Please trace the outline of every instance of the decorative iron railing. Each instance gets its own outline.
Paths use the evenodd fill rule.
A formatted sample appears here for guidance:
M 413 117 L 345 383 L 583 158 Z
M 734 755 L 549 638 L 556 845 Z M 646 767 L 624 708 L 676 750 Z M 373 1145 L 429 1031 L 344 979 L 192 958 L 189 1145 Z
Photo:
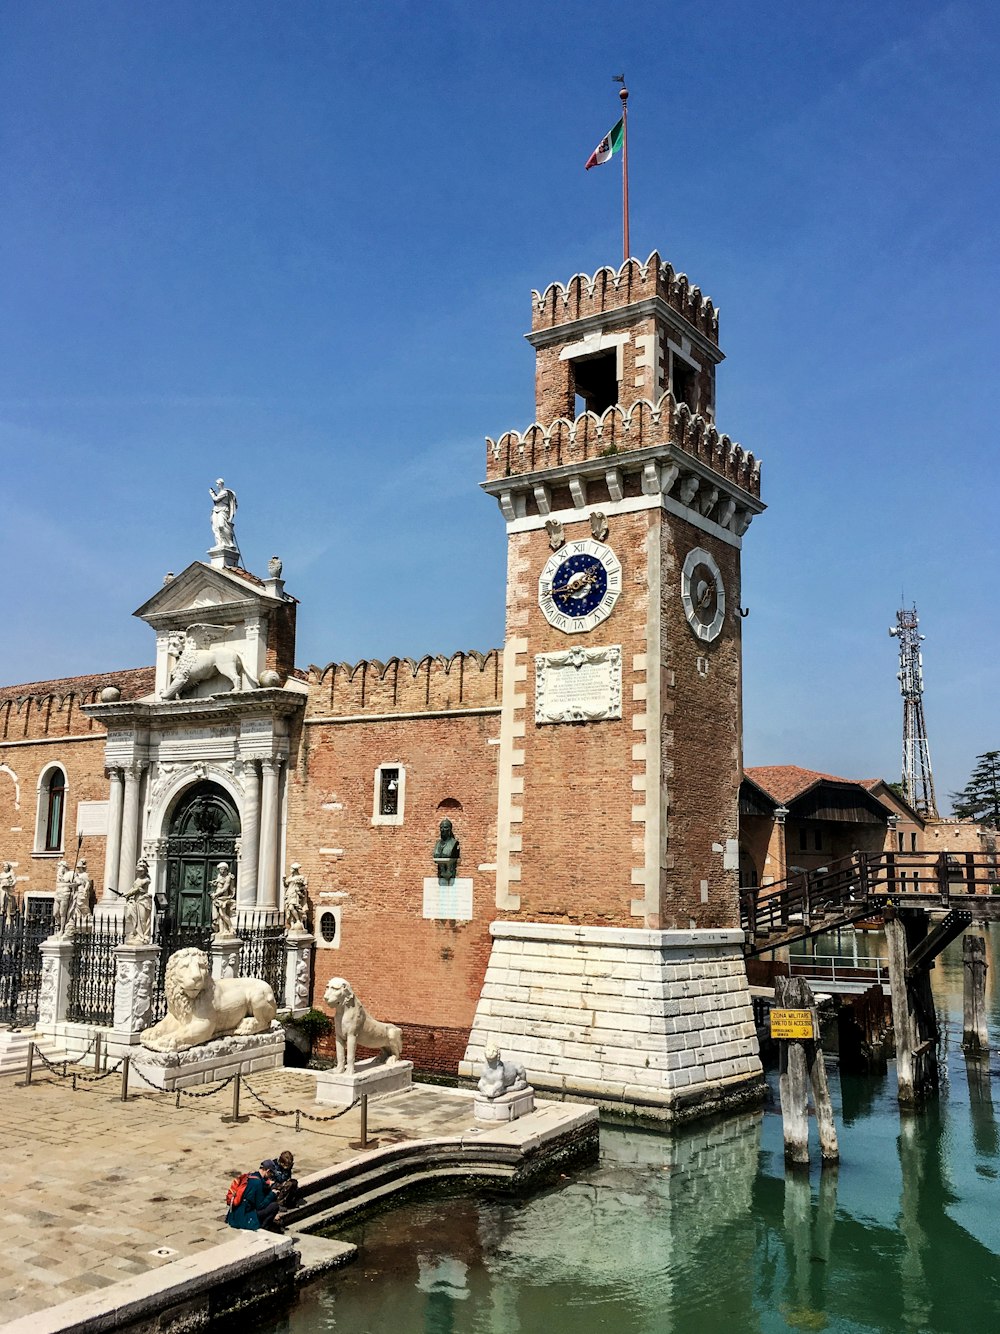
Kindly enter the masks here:
M 52 899 L 29 899 L 0 919 L 0 1021 L 17 1027 L 31 1024 L 37 1019 L 41 973 L 40 945 L 53 931 Z
M 280 912 L 274 909 L 242 910 L 236 929 L 237 934 L 243 942 L 240 966 L 241 976 L 258 978 L 268 983 L 273 989 L 278 1006 L 285 1004 L 285 927 Z
M 125 924 L 116 917 L 93 919 L 86 927 L 78 927 L 74 932 L 70 972 L 67 1014 L 68 1022 L 89 1023 L 108 1027 L 113 1023 L 116 968 L 115 948 L 125 941 Z
M 166 966 L 171 956 L 181 949 L 194 948 L 209 952 L 211 947 L 212 929 L 210 925 L 175 925 L 168 916 L 159 916 L 156 921 L 152 941 L 161 948 L 157 966 L 156 982 L 151 1000 L 150 1024 L 164 1017 L 167 1012 L 167 1001 L 165 991 Z

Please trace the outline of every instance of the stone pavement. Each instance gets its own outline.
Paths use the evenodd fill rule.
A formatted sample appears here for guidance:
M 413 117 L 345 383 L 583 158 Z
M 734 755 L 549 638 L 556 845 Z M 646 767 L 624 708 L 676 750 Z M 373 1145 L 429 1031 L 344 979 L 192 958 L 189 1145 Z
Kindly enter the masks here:
M 6 1203 L 0 1214 L 0 1320 L 6 1322 L 227 1240 L 224 1197 L 232 1177 L 289 1147 L 295 1155 L 295 1174 L 301 1178 L 358 1153 L 359 1108 L 325 1124 L 301 1119 L 302 1133 L 294 1133 L 294 1119 L 267 1112 L 243 1089 L 241 1113 L 250 1115 L 245 1123 L 230 1126 L 220 1119 L 232 1109 L 232 1086 L 209 1097 L 182 1097 L 178 1108 L 173 1094 L 146 1092 L 133 1076 L 127 1103 L 120 1102 L 121 1079 L 117 1074 L 93 1083 L 78 1083 L 77 1091 L 36 1064 L 35 1082 L 28 1088 L 15 1088 L 15 1076 L 0 1077 L 0 1122 L 6 1147 L 3 1192 Z M 422 1086 L 369 1103 L 369 1146 L 425 1137 L 457 1135 L 474 1126 L 471 1101 L 443 1088 Z M 280 1070 L 251 1076 L 248 1084 L 273 1106 L 329 1117 L 337 1109 L 315 1104 L 315 1079 L 300 1071 Z

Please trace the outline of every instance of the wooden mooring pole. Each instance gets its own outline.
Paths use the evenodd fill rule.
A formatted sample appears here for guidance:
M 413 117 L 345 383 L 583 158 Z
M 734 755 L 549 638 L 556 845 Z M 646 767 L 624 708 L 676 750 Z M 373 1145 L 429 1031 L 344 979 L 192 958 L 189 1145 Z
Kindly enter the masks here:
M 775 977 L 775 1009 L 772 1013 L 772 1036 L 779 1039 L 779 1091 L 782 1112 L 786 1163 L 792 1167 L 809 1169 L 808 1096 L 811 1087 L 819 1134 L 823 1166 L 839 1162 L 839 1146 L 819 1035 L 819 1023 L 813 995 L 805 979 L 800 977 Z
M 985 992 L 987 968 L 985 938 L 981 935 L 966 934 L 963 943 L 964 982 L 963 1033 L 962 1047 L 970 1055 L 980 1056 L 989 1053 L 989 1040 L 986 1019 Z
M 937 1089 L 937 1023 L 927 964 L 911 971 L 908 967 L 909 954 L 926 938 L 929 920 L 923 912 L 904 913 L 888 907 L 884 912 L 885 933 L 887 946 L 897 1070 L 898 1100 L 902 1105 L 915 1105 L 926 1094 Z

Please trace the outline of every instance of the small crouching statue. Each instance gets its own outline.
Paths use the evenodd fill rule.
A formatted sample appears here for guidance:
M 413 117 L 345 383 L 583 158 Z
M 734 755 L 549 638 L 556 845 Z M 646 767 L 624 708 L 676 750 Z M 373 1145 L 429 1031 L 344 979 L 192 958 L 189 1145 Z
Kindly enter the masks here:
M 357 1045 L 378 1050 L 383 1061 L 389 1065 L 400 1058 L 402 1050 L 402 1031 L 398 1026 L 379 1021 L 369 1016 L 363 1005 L 356 997 L 350 984 L 343 978 L 335 977 L 330 979 L 325 991 L 324 1002 L 335 1011 L 335 1035 L 337 1058 L 336 1069 L 338 1073 L 354 1074 L 356 1049 Z
M 485 1050 L 485 1057 L 477 1087 L 480 1094 L 491 1101 L 509 1092 L 517 1092 L 527 1089 L 528 1085 L 524 1066 L 514 1062 L 503 1062 L 497 1043 L 490 1043 Z
M 125 909 L 126 944 L 150 944 L 151 940 L 152 901 L 150 895 L 150 875 L 147 861 L 143 858 L 137 862 L 135 878 L 131 887 L 124 895 Z
M 234 937 L 234 917 L 236 905 L 236 882 L 227 862 L 219 862 L 216 875 L 212 883 L 212 921 L 214 938 L 219 939 Z
M 283 877 L 284 895 L 284 911 L 286 930 L 289 934 L 308 934 L 309 905 L 307 880 L 301 873 L 300 863 L 292 862 L 289 876 Z
M 439 884 L 453 884 L 456 877 L 458 864 L 461 854 L 459 839 L 455 836 L 451 819 L 445 818 L 440 821 L 438 840 L 435 844 L 432 856 L 436 866 Z

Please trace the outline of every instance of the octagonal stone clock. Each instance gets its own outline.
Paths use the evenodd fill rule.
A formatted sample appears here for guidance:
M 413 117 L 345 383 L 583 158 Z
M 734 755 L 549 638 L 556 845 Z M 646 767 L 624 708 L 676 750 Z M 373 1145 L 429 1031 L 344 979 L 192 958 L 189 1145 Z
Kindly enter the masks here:
M 724 583 L 718 566 L 711 554 L 703 548 L 695 547 L 688 553 L 683 566 L 681 576 L 681 598 L 688 621 L 694 633 L 705 642 L 713 642 L 720 633 L 724 622 L 726 603 Z
M 556 628 L 568 634 L 589 631 L 605 620 L 614 609 L 622 588 L 621 564 L 609 545 L 590 539 L 569 542 L 547 561 L 539 577 L 539 605 L 546 619 Z

